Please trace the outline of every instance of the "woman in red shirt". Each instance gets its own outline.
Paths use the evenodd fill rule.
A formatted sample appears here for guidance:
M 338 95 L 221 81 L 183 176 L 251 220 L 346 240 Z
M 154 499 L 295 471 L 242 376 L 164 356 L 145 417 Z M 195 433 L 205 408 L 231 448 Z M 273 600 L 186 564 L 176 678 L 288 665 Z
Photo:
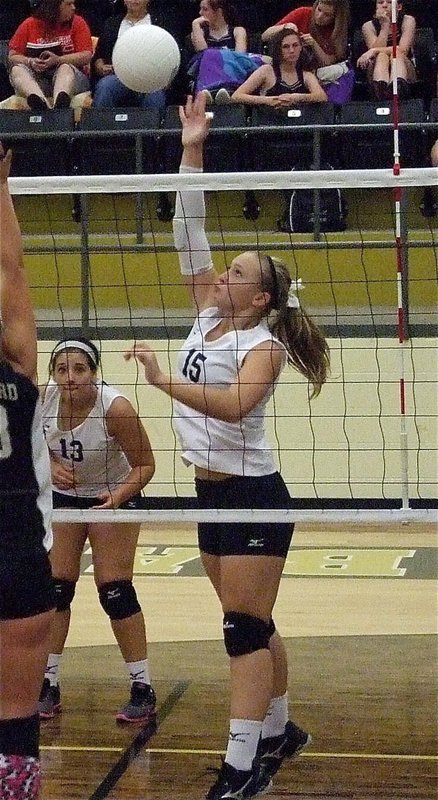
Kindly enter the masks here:
M 33 15 L 25 19 L 18 28 L 9 43 L 10 80 L 17 94 L 26 98 L 28 104 L 31 109 L 44 111 L 49 107 L 47 98 L 53 96 L 54 108 L 69 107 L 72 96 L 89 89 L 88 68 L 92 55 L 92 43 L 90 30 L 84 19 L 76 14 L 74 0 L 42 0 L 34 11 Z
M 315 68 L 328 66 L 346 60 L 349 19 L 349 7 L 348 0 L 316 0 L 311 7 L 300 7 L 292 11 L 275 24 L 266 29 L 262 35 L 262 40 L 266 42 L 271 40 L 275 34 L 285 27 L 289 27 L 300 34 L 302 44 L 311 49 Z

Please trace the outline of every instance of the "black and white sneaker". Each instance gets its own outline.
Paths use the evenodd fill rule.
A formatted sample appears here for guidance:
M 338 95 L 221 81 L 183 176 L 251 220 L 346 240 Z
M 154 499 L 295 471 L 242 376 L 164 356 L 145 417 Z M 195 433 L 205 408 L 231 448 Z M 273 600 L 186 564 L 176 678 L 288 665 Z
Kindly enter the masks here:
M 257 792 L 262 793 L 270 786 L 272 779 L 279 769 L 285 758 L 295 758 L 311 743 L 312 739 L 311 735 L 301 729 L 291 721 L 287 721 L 284 734 L 279 736 L 261 739 L 259 747 L 258 757 L 259 761 L 259 772 L 256 784 Z
M 256 787 L 258 773 L 251 771 L 240 771 L 224 761 L 219 771 L 217 780 L 207 793 L 205 800 L 224 800 L 228 799 L 241 800 L 256 797 L 259 791 Z

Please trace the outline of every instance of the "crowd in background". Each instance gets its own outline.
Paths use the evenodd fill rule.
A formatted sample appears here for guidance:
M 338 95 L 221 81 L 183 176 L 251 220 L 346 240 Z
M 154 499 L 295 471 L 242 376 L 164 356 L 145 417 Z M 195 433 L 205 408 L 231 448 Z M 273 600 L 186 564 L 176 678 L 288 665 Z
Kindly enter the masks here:
M 303 0 L 239 0 L 234 0 L 233 4 L 236 8 L 243 25 L 250 30 L 262 31 L 296 7 L 311 4 Z M 198 16 L 199 6 L 198 0 L 153 0 L 152 5 L 155 10 L 164 11 L 168 18 L 170 32 L 182 41 L 190 33 L 191 23 Z M 76 12 L 86 19 L 93 35 L 99 36 L 104 22 L 111 14 L 123 12 L 123 0 L 75 0 Z M 9 39 L 20 23 L 32 12 L 37 0 L 0 0 L 0 39 Z M 405 0 L 404 7 L 406 12 L 415 16 L 418 27 L 432 27 L 438 36 L 438 5 L 435 0 Z M 351 26 L 353 30 L 358 28 L 369 19 L 370 3 L 351 3 Z
M 98 108 L 137 106 L 164 109 L 166 105 L 185 103 L 186 95 L 205 91 L 209 103 L 244 103 L 248 106 L 262 104 L 277 108 L 305 103 L 331 102 L 338 107 L 353 99 L 389 100 L 393 91 L 391 0 L 370 0 L 360 3 L 343 0 L 238 0 L 0 0 L 0 101 L 16 93 L 30 109 L 66 108 L 74 96 L 86 94 L 88 103 Z M 434 0 L 397 0 L 397 59 L 398 93 L 401 101 L 420 96 L 427 112 L 431 99 L 438 96 L 438 3 Z M 144 23 L 160 25 L 176 37 L 182 56 L 179 74 L 167 90 L 144 95 L 127 90 L 113 72 L 112 52 L 118 37 L 131 26 Z M 25 42 L 38 40 L 35 31 L 49 22 L 56 38 L 61 25 L 72 24 L 68 44 L 61 53 L 30 56 Z M 419 29 L 427 29 L 430 35 L 427 55 L 428 69 L 422 72 L 419 57 Z M 216 81 L 209 83 L 213 71 Z

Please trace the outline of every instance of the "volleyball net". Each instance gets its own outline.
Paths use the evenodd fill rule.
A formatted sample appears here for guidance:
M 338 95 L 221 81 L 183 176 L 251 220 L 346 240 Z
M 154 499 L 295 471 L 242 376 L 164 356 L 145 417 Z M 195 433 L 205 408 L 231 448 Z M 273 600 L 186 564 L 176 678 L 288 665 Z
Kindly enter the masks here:
M 436 330 L 438 299 L 438 246 L 436 229 L 418 213 L 423 188 L 437 183 L 437 169 L 405 169 L 397 176 L 391 170 L 282 172 L 15 178 L 10 183 L 24 237 L 25 257 L 38 322 L 40 382 L 44 382 L 51 350 L 58 339 L 78 333 L 92 338 L 102 351 L 102 379 L 119 387 L 134 404 L 148 432 L 156 459 L 156 474 L 144 493 L 144 509 L 135 511 L 59 511 L 64 521 L 93 519 L 113 513 L 119 521 L 139 520 L 262 519 L 376 519 L 430 519 L 436 506 L 437 452 Z M 258 249 L 285 259 L 293 280 L 301 281 L 300 301 L 326 333 L 331 349 L 331 376 L 318 398 L 310 401 L 307 382 L 293 369 L 285 369 L 267 413 L 267 432 L 282 473 L 294 499 L 294 508 L 277 511 L 237 511 L 197 510 L 191 470 L 183 465 L 173 422 L 172 402 L 158 390 L 145 384 L 141 370 L 122 356 L 134 340 L 145 340 L 153 346 L 164 370 L 174 373 L 177 353 L 194 319 L 185 288 L 182 284 L 169 221 L 157 218 L 157 204 L 172 209 L 176 189 L 201 189 L 206 191 L 208 236 L 219 272 L 241 251 Z M 310 234 L 279 232 L 277 223 L 289 201 L 291 190 L 311 190 L 317 219 L 322 189 L 340 189 L 348 206 L 347 230 L 324 234 L 317 223 Z M 400 207 L 396 213 L 393 192 L 399 191 Z

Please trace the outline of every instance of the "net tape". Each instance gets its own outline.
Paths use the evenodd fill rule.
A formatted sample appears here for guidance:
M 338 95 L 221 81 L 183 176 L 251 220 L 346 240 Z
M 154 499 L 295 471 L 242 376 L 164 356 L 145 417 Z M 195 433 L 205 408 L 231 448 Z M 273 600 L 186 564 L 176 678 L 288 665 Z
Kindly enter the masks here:
M 361 170 L 312 170 L 306 171 L 223 173 L 169 174 L 102 175 L 96 176 L 55 176 L 10 178 L 10 192 L 15 195 L 85 194 L 118 193 L 172 192 L 184 189 L 211 191 L 272 190 L 292 189 L 346 188 L 412 188 L 422 186 L 436 186 L 438 182 L 438 167 L 402 169 L 399 175 L 395 175 L 391 169 Z

